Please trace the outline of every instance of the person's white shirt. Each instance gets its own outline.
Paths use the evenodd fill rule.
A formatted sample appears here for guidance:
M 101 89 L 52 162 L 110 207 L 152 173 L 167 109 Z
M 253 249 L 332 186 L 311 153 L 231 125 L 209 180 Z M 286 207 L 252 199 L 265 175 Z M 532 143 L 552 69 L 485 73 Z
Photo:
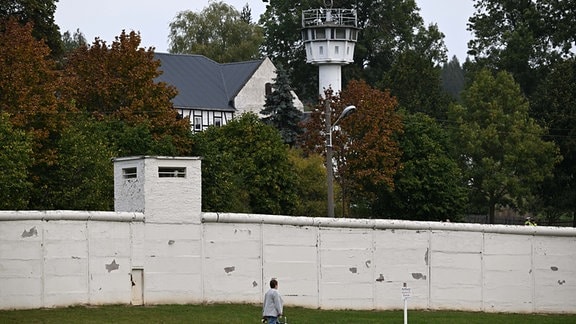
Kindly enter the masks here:
M 277 283 L 275 287 L 269 289 L 266 293 L 264 297 L 263 310 L 263 316 L 266 317 L 268 316 L 277 317 L 281 316 L 283 313 L 283 301 L 281 296 L 277 289 Z

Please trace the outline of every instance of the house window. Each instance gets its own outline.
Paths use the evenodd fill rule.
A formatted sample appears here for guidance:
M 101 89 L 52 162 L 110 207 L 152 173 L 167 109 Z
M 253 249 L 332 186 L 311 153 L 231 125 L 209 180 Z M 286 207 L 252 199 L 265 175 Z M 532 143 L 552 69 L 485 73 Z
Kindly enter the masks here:
M 214 125 L 217 127 L 221 127 L 222 125 L 222 117 L 214 117 Z
M 202 129 L 202 117 L 197 116 L 195 117 L 194 118 L 194 130 L 197 131 L 201 131 Z
M 335 46 L 334 50 L 335 54 L 339 54 L 339 46 Z
M 272 84 L 270 83 L 266 83 L 265 86 L 265 95 L 267 96 L 271 94 L 272 92 Z
M 137 168 L 135 167 L 131 167 L 129 168 L 123 168 L 122 171 L 122 175 L 124 179 L 128 179 L 137 178 Z
M 322 55 L 323 55 L 323 46 L 319 46 L 319 54 Z
M 172 177 L 185 178 L 186 176 L 186 168 L 184 167 L 159 167 L 158 170 L 158 176 L 161 178 L 168 177 Z

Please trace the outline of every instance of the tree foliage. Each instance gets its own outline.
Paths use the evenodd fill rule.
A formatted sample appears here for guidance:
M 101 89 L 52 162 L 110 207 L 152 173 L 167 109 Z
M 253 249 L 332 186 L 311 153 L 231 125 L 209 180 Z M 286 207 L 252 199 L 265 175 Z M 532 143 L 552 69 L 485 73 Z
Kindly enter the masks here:
M 14 129 L 9 119 L 9 115 L 4 112 L 0 112 L 0 168 L 3 172 L 0 172 L 0 209 L 23 209 L 27 207 L 30 196 L 30 190 L 33 184 L 30 180 L 29 173 L 29 169 L 33 162 L 32 147 L 32 142 L 29 136 L 22 130 Z
M 454 99 L 459 100 L 461 91 L 465 88 L 465 73 L 456 56 L 453 56 L 451 60 L 443 65 L 441 74 L 442 84 L 443 89 Z
M 388 218 L 428 221 L 442 221 L 448 219 L 452 221 L 458 221 L 465 212 L 467 205 L 467 191 L 463 181 L 461 170 L 456 159 L 452 157 L 453 148 L 449 134 L 442 126 L 429 116 L 421 113 L 412 114 L 405 112 L 403 116 L 403 133 L 399 138 L 400 148 L 402 152 L 401 164 L 402 168 L 396 173 L 394 181 L 394 190 L 384 190 L 378 193 L 378 203 L 372 208 L 377 215 L 384 215 Z
M 0 4 L 0 23 L 8 21 L 11 17 L 22 25 L 29 24 L 33 26 L 32 34 L 36 40 L 46 42 L 51 51 L 52 57 L 59 57 L 62 53 L 62 46 L 59 28 L 55 23 L 54 16 L 56 9 L 56 4 L 57 0 L 3 0 Z M 0 31 L 4 31 L 3 27 L 0 27 Z
M 59 96 L 62 92 L 61 81 L 55 69 L 55 63 L 49 56 L 50 50 L 43 41 L 36 40 L 32 35 L 32 23 L 22 25 L 12 18 L 4 24 L 4 31 L 0 35 L 0 92 L 0 112 L 6 113 L 13 128 L 25 132 L 31 142 L 31 163 L 26 172 L 27 178 L 20 181 L 32 183 L 28 194 L 28 207 L 33 208 L 48 209 L 52 206 L 41 205 L 48 187 L 47 177 L 58 163 L 58 148 L 56 144 L 61 135 L 61 130 L 68 126 L 68 117 L 75 112 L 72 106 L 61 100 Z
M 271 93 L 266 95 L 264 107 L 260 113 L 268 117 L 263 118 L 264 122 L 275 127 L 280 133 L 283 139 L 284 143 L 288 144 L 292 146 L 296 143 L 298 136 L 303 132 L 299 124 L 303 113 L 294 106 L 292 91 L 289 82 L 289 76 L 280 63 L 277 68 Z
M 262 42 L 262 32 L 259 26 L 249 21 L 251 14 L 249 8 L 245 7 L 241 13 L 232 6 L 220 1 L 216 2 L 210 2 L 208 6 L 198 13 L 190 11 L 184 11 L 177 14 L 174 21 L 170 23 L 169 46 L 169 53 L 194 54 L 199 54 L 221 63 L 250 60 L 259 58 L 259 48 Z
M 548 212 L 547 219 L 552 220 L 556 216 L 571 212 L 576 216 L 576 116 L 574 108 L 576 104 L 576 59 L 572 58 L 556 64 L 551 68 L 551 72 L 539 85 L 531 103 L 532 113 L 544 125 L 549 129 L 548 137 L 556 143 L 560 150 L 563 160 L 554 168 L 554 178 L 543 184 L 540 197 L 542 205 Z
M 188 153 L 190 149 L 189 122 L 179 117 L 170 100 L 176 95 L 176 88 L 154 80 L 160 73 L 158 69 L 160 62 L 154 59 L 153 49 L 140 48 L 140 35 L 134 32 L 127 34 L 123 31 L 110 46 L 98 38 L 90 47 L 80 47 L 71 53 L 67 68 L 70 78 L 69 95 L 79 109 L 115 126 L 116 130 L 114 136 L 120 136 L 118 143 L 121 155 L 161 154 L 178 155 Z M 141 145 L 122 144 L 121 135 L 135 136 L 133 140 L 139 141 L 150 139 Z
M 78 29 L 73 33 L 67 31 L 62 34 L 62 43 L 63 49 L 65 53 L 68 53 L 81 46 L 88 46 L 88 43 L 83 33 Z
M 479 199 L 489 211 L 489 222 L 493 223 L 496 206 L 525 207 L 525 200 L 546 177 L 550 176 L 554 165 L 560 160 L 555 143 L 543 141 L 541 137 L 546 133 L 528 114 L 528 103 L 522 94 L 518 85 L 509 73 L 501 72 L 494 77 L 489 71 L 485 70 L 478 74 L 470 87 L 463 92 L 462 105 L 453 105 L 450 112 L 451 120 L 457 127 L 455 138 L 461 158 L 466 180 L 475 199 Z
M 228 123 L 222 127 L 211 127 L 203 132 L 194 134 L 194 154 L 202 157 L 202 195 L 203 211 L 236 212 L 289 215 L 295 213 L 297 196 L 296 197 L 294 171 L 289 159 L 287 149 L 284 145 L 279 133 L 273 127 L 266 125 L 255 115 L 251 113 L 246 113 Z
M 61 136 L 57 142 L 59 156 L 57 165 L 52 168 L 50 173 L 46 178 L 46 183 L 51 190 L 47 190 L 41 200 L 43 206 L 49 206 L 54 209 L 93 210 L 113 210 L 114 205 L 113 172 L 112 158 L 116 157 L 114 147 L 108 140 L 103 128 L 103 123 L 94 120 L 83 114 L 76 114 L 71 124 L 63 130 Z
M 575 17 L 573 8 L 576 4 L 575 0 L 559 1 L 552 1 L 480 0 L 475 3 L 476 11 L 469 21 L 469 29 L 476 37 L 469 42 L 469 52 L 480 66 L 496 70 L 504 70 L 513 74 L 525 94 L 531 95 L 540 79 L 544 77 L 541 73 L 545 73 L 545 67 L 563 57 L 573 56 L 572 48 L 576 37 L 576 27 L 573 22 Z
M 340 120 L 338 127 L 334 127 L 332 134 L 332 144 L 334 152 L 334 161 L 335 177 L 342 190 L 343 212 L 345 217 L 349 213 L 348 208 L 351 202 L 359 201 L 373 203 L 376 193 L 383 188 L 394 188 L 393 178 L 400 166 L 400 151 L 396 137 L 402 130 L 400 115 L 396 112 L 397 102 L 395 98 L 391 97 L 389 92 L 383 92 L 373 88 L 363 81 L 352 81 L 342 92 L 340 97 L 335 96 L 329 91 L 325 92 L 331 106 L 331 120 L 335 121 L 348 104 L 357 106 L 357 112 L 344 119 Z M 315 111 L 311 115 L 305 126 L 306 132 L 302 137 L 303 147 L 306 152 L 312 152 L 324 154 L 325 144 L 325 118 L 323 113 L 326 102 L 322 101 Z
M 294 167 L 295 186 L 294 188 L 297 194 L 295 215 L 315 217 L 322 217 L 326 216 L 327 205 L 326 192 L 327 194 L 326 171 L 323 157 L 317 154 L 306 155 L 299 149 L 292 148 L 289 152 L 289 158 L 291 163 Z

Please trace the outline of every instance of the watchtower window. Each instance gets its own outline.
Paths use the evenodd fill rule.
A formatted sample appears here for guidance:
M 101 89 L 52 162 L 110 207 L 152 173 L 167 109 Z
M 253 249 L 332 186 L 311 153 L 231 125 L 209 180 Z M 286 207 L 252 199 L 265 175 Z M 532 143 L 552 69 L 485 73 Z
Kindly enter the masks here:
M 335 31 L 336 34 L 334 38 L 337 39 L 346 39 L 346 29 L 342 28 L 336 28 Z
M 357 40 L 357 36 L 358 34 L 357 30 L 350 30 L 350 40 L 355 41 Z
M 185 178 L 186 176 L 186 168 L 184 167 L 159 167 L 158 170 L 158 176 L 161 178 L 170 177 Z
M 316 29 L 316 39 L 326 39 L 326 36 L 325 29 Z
M 135 167 L 131 167 L 129 168 L 123 168 L 122 171 L 122 175 L 124 179 L 138 178 L 137 177 L 137 168 Z

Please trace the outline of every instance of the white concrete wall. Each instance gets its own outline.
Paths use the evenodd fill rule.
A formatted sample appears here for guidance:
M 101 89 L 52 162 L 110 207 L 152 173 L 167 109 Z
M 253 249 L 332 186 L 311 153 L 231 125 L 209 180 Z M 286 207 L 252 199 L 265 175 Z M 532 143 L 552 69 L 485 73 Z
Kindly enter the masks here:
M 576 228 L 564 228 L 351 219 L 344 219 L 213 213 L 200 213 L 200 160 L 187 158 L 137 157 L 116 160 L 116 172 L 121 172 L 123 167 L 138 166 L 139 177 L 126 179 L 116 176 L 116 212 L 46 211 L 0 211 L 0 309 L 50 307 L 80 304 L 155 304 L 215 302 L 260 303 L 271 278 L 278 278 L 286 304 L 323 309 L 402 309 L 401 288 L 405 282 L 412 291 L 410 308 L 429 309 L 451 309 L 496 312 L 517 312 L 576 313 Z M 186 178 L 158 178 L 158 166 L 187 166 Z
M 206 302 L 259 302 L 270 278 L 278 278 L 285 301 L 289 304 L 313 308 L 336 309 L 402 309 L 401 289 L 404 283 L 413 290 L 410 307 L 424 309 L 452 309 L 493 312 L 576 312 L 576 268 L 576 230 L 571 228 L 558 228 L 400 221 L 386 220 L 356 220 L 255 215 L 204 213 L 204 222 L 206 271 L 204 275 Z
M 131 250 L 133 238 L 132 231 L 135 224 L 143 221 L 143 215 L 134 213 L 90 212 L 60 211 L 34 212 L 19 211 L 14 212 L 0 211 L 0 309 L 51 307 L 78 304 L 102 304 L 129 303 L 131 294 L 130 273 L 133 259 Z

